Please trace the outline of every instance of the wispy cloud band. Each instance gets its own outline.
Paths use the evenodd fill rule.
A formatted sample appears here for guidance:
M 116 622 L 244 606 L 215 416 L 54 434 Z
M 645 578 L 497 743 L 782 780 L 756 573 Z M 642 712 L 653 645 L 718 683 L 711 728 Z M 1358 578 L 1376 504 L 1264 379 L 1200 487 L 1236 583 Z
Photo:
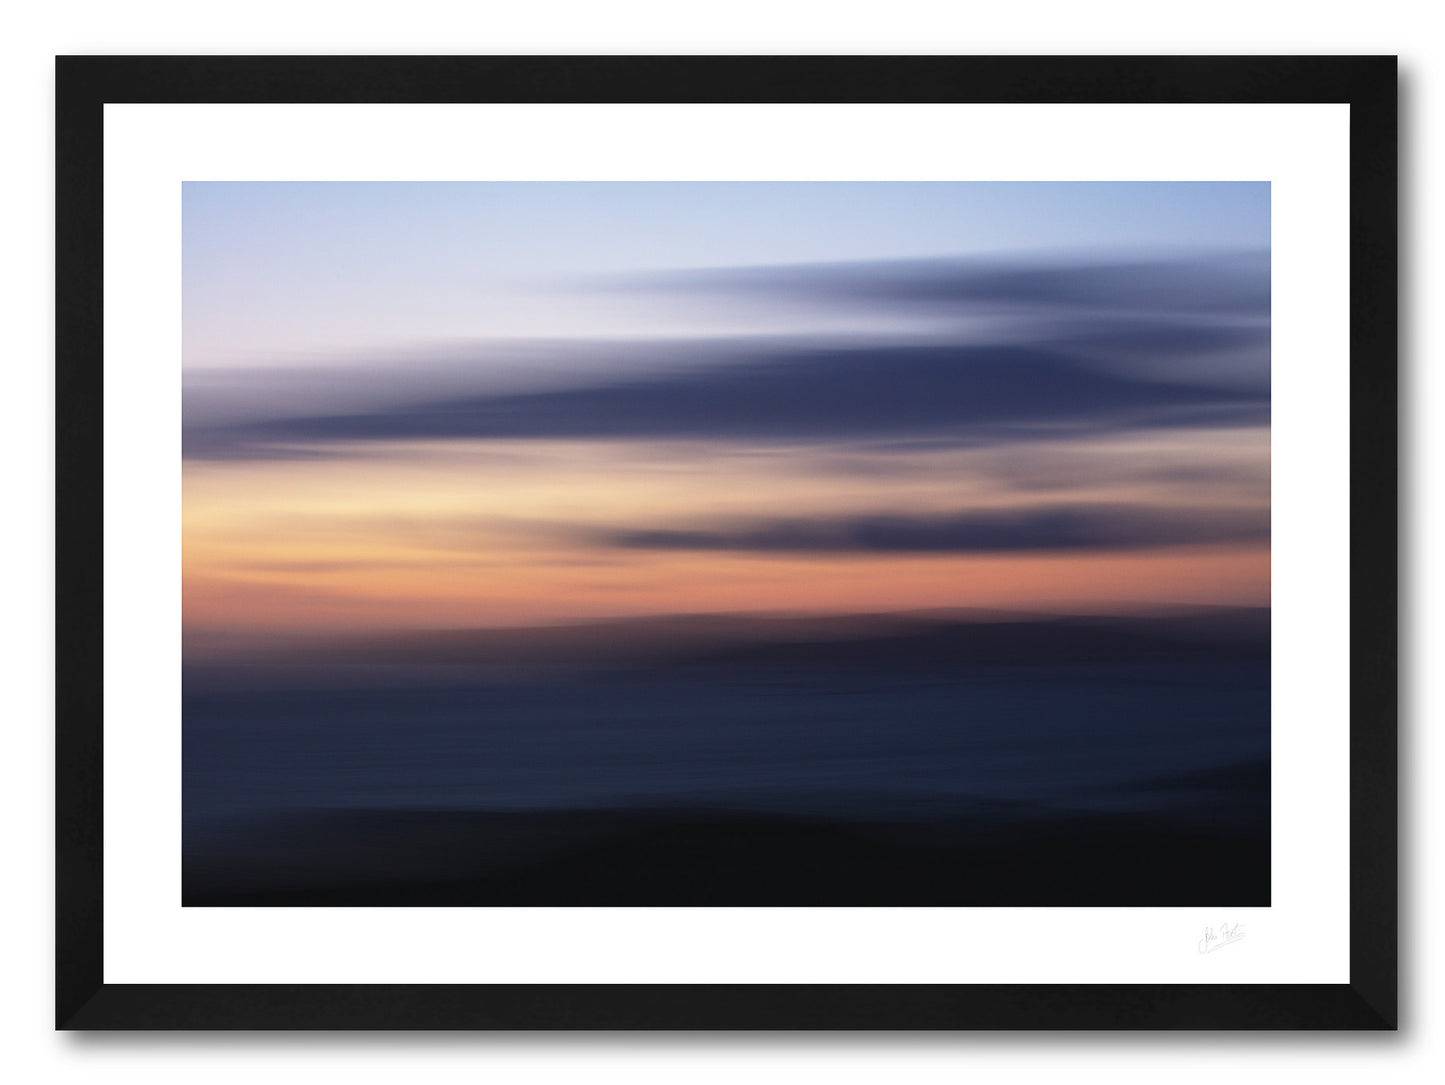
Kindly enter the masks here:
M 1170 509 L 1116 505 L 1067 505 L 1004 510 L 979 510 L 939 516 L 914 516 L 882 513 L 830 518 L 778 518 L 699 529 L 648 528 L 599 534 L 595 541 L 616 547 L 646 550 L 684 550 L 777 553 L 995 553 L 1029 551 L 1109 549 L 1267 540 L 1270 529 L 1268 509 Z

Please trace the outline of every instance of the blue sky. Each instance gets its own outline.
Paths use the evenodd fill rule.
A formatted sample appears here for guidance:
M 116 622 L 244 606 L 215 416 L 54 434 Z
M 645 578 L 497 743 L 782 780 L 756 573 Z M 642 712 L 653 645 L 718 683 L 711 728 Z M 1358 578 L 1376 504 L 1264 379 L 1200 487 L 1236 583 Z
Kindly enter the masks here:
M 194 368 L 333 362 L 456 342 L 503 338 L 643 337 L 791 331 L 788 315 L 760 306 L 653 304 L 640 293 L 605 290 L 609 278 L 680 269 L 962 256 L 1004 252 L 1131 252 L 1206 248 L 1267 250 L 1269 243 L 1269 185 L 1240 183 L 194 183 L 184 185 L 185 363 Z M 866 328 L 867 318 L 834 314 L 838 331 Z

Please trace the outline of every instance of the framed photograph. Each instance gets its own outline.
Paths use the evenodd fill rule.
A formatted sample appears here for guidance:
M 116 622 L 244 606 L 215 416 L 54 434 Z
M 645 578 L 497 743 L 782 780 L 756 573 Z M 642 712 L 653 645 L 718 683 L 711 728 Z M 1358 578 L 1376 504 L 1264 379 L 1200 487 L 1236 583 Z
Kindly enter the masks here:
M 72 1029 L 1391 1029 L 1396 1026 L 1396 78 L 1394 57 L 993 57 L 59 57 L 57 64 L 58 619 L 57 1027 Z

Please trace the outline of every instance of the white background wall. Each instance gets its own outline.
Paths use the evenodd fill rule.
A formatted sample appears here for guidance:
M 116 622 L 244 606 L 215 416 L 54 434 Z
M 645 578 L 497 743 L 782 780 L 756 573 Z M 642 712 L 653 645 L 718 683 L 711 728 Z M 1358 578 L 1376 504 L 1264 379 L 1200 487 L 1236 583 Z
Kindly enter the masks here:
M 1354 3 L 1217 0 L 1207 5 L 1131 0 L 968 2 L 801 0 L 564 0 L 412 0 L 404 5 L 335 0 L 254 0 L 244 5 L 172 0 L 57 0 L 8 7 L 0 25 L 0 104 L 5 116 L 1 199 L 0 396 L 7 591 L 0 595 L 0 670 L 9 697 L 0 710 L 0 832 L 4 833 L 0 983 L 0 1064 L 13 1081 L 135 1080 L 308 1082 L 417 1080 L 718 1082 L 739 1080 L 846 1082 L 1064 1079 L 1072 1083 L 1220 1078 L 1246 1085 L 1296 1070 L 1321 1079 L 1432 1080 L 1445 1071 L 1445 942 L 1426 918 L 1445 911 L 1439 862 L 1445 803 L 1432 783 L 1442 763 L 1440 682 L 1422 672 L 1441 659 L 1439 632 L 1425 620 L 1442 603 L 1441 577 L 1419 559 L 1445 547 L 1438 478 L 1445 463 L 1441 366 L 1425 299 L 1438 298 L 1442 231 L 1425 194 L 1438 186 L 1445 47 L 1423 0 Z M 1398 53 L 1402 57 L 1404 322 L 1406 479 L 1405 655 L 1402 810 L 1404 1028 L 1400 1036 L 950 1036 L 712 1037 L 413 1035 L 160 1036 L 55 1034 L 52 1030 L 51 558 L 53 110 L 52 56 L 61 53 Z

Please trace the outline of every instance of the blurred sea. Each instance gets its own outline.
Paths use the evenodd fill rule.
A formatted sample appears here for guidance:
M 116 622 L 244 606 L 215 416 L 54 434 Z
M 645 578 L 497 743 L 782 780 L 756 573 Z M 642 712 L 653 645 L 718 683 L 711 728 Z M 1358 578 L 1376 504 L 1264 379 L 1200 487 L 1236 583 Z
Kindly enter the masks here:
M 1268 835 L 1269 670 L 1263 661 L 1205 660 L 999 666 L 949 671 L 856 671 L 826 667 L 671 667 L 530 681 L 417 684 L 418 674 L 372 688 L 285 688 L 192 692 L 186 697 L 184 747 L 185 846 L 188 870 L 205 881 L 238 855 L 250 881 L 268 885 L 266 843 L 286 824 L 344 824 L 348 815 L 426 813 L 529 814 L 620 811 L 738 813 L 875 825 L 1023 824 L 1108 814 L 1149 815 L 1218 832 Z M 327 834 L 303 844 L 283 832 L 277 858 L 293 879 L 308 850 L 326 852 Z
M 186 698 L 184 760 L 186 837 L 193 843 L 252 818 L 299 809 L 396 808 L 520 811 L 625 807 L 701 807 L 853 818 L 925 819 L 977 804 L 1065 810 L 1197 810 L 1211 774 L 1269 759 L 1269 679 L 1267 666 L 1238 663 L 1137 663 L 1003 667 L 944 677 L 734 669 L 591 676 L 549 682 L 351 690 L 266 690 L 194 694 Z M 1215 802 L 1206 811 L 1210 818 L 1241 817 L 1246 811 Z

